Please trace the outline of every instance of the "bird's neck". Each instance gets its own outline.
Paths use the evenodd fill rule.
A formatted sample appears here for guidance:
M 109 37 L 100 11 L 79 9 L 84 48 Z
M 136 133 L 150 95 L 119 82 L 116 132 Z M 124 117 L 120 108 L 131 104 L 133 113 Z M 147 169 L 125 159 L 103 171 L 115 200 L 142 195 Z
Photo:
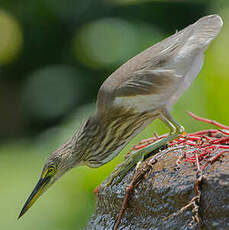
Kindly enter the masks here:
M 98 167 L 106 163 L 114 158 L 134 136 L 146 126 L 152 119 L 152 113 L 147 112 L 141 113 L 137 112 L 132 109 L 128 109 L 121 107 L 115 107 L 99 115 L 100 116 L 96 115 L 88 119 L 80 128 L 76 134 L 75 138 L 76 142 L 75 146 L 80 149 L 83 154 L 82 157 L 82 161 L 87 165 L 91 167 Z

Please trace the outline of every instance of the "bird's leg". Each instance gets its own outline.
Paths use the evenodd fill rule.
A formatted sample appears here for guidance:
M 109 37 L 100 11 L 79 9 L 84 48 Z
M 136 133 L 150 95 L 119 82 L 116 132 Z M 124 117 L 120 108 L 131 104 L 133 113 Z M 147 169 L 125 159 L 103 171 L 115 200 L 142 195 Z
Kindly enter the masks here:
M 107 186 L 111 185 L 113 181 L 117 176 L 120 177 L 116 180 L 115 184 L 116 184 L 121 181 L 123 177 L 127 174 L 127 172 L 135 166 L 139 161 L 143 161 L 145 157 L 151 153 L 153 151 L 158 149 L 165 145 L 169 142 L 175 139 L 182 133 L 183 133 L 184 129 L 181 125 L 174 120 L 168 111 L 164 109 L 163 111 L 162 109 L 160 116 L 160 120 L 166 124 L 169 128 L 170 132 L 168 136 L 153 143 L 141 149 L 139 149 L 134 152 L 122 163 L 116 169 L 111 175 L 108 179 L 108 181 L 105 186 Z

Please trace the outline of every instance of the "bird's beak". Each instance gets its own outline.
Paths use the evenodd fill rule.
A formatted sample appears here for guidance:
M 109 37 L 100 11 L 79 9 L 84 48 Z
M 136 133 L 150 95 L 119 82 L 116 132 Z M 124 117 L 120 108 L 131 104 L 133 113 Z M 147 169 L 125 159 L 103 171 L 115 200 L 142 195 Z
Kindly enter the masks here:
M 18 218 L 18 219 L 22 216 L 23 216 L 25 212 L 29 209 L 38 198 L 47 188 L 51 178 L 49 175 L 48 177 L 40 178 L 34 189 L 25 203 L 22 209 Z

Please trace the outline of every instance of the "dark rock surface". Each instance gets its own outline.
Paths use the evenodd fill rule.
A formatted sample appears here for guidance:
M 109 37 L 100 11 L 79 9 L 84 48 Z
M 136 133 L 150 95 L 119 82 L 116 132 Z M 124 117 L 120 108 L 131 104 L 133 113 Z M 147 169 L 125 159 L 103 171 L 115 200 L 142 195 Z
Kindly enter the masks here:
M 162 219 L 176 212 L 183 207 L 188 204 L 195 195 L 194 190 L 194 185 L 196 177 L 196 166 L 189 163 L 182 163 L 179 169 L 175 168 L 176 162 L 181 153 L 180 151 L 169 153 L 158 161 L 149 172 L 146 173 L 143 179 L 134 189 L 130 197 L 126 211 L 118 229 L 127 230 L 146 230 L 150 229 L 154 230 L 161 229 L 177 230 L 200 229 L 196 223 L 191 227 L 189 225 L 192 220 L 192 207 L 189 208 L 177 216 L 164 220 Z M 201 229 L 229 229 L 229 156 L 227 152 L 220 159 L 205 169 L 200 203 L 200 217 L 203 223 Z M 119 214 L 125 194 L 125 189 L 129 184 L 134 174 L 135 169 L 132 169 L 118 185 L 112 185 L 105 188 L 103 183 L 97 193 L 96 205 L 96 209 L 87 226 L 87 230 L 112 230 Z

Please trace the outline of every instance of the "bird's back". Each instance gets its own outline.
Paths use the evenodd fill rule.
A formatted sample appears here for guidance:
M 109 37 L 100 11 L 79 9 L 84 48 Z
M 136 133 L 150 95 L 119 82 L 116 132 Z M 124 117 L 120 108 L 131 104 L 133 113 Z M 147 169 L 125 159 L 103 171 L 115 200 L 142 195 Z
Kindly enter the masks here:
M 124 64 L 108 77 L 101 87 L 98 94 L 97 101 L 97 112 L 99 113 L 107 109 L 112 106 L 133 106 L 142 112 L 146 109 L 154 109 L 160 106 L 165 105 L 171 107 L 175 101 L 179 98 L 188 87 L 200 71 L 203 63 L 204 56 L 204 52 L 213 39 L 217 36 L 222 26 L 222 19 L 216 15 L 211 15 L 202 18 L 180 31 L 147 49 L 134 57 Z
M 191 83 L 200 71 L 203 61 L 203 54 L 210 43 L 217 35 L 222 25 L 222 21 L 220 17 L 215 15 L 202 18 L 195 23 L 189 26 L 166 39 L 149 48 L 128 61 L 118 69 L 104 82 L 99 91 L 97 99 L 97 112 L 82 129 L 81 141 L 84 148 L 83 152 L 85 156 L 84 163 L 91 167 L 99 167 L 114 158 L 126 145 L 129 141 L 155 119 L 160 116 L 160 108 L 164 106 L 167 109 L 172 105 Z M 87 136 L 90 132 L 90 142 Z

